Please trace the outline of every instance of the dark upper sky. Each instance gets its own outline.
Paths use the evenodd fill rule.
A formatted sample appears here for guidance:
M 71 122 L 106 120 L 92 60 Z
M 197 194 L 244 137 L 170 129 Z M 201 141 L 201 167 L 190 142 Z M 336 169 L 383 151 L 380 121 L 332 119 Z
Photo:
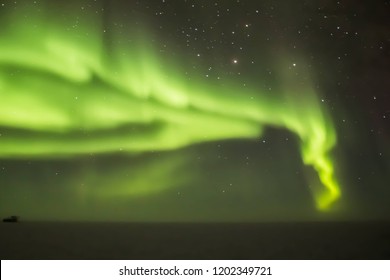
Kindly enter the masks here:
M 337 219 L 390 219 L 390 156 L 389 1 L 370 1 L 365 4 L 354 1 L 186 1 L 182 0 L 140 1 L 6 1 L 0 1 L 0 18 L 6 31 L 0 32 L 0 41 L 16 45 L 12 52 L 4 47 L 0 47 L 0 112 L 0 215 L 17 215 L 30 220 L 214 221 L 253 221 Z M 310 178 L 317 177 L 312 167 L 303 165 L 298 134 L 269 120 L 261 137 L 242 137 L 241 128 L 220 127 L 225 124 L 246 118 L 244 98 L 279 100 L 282 95 L 287 95 L 287 101 L 275 101 L 269 114 L 281 115 L 287 105 L 295 106 L 297 114 L 312 105 L 304 91 L 308 87 L 314 89 L 319 106 L 307 109 L 315 122 L 318 109 L 327 113 L 337 135 L 337 142 L 330 152 L 336 177 L 342 194 L 327 213 L 319 212 L 315 206 Z M 126 78 L 120 76 L 128 62 L 132 90 L 141 87 L 164 92 L 165 84 L 186 86 L 188 96 L 196 99 L 197 89 L 215 89 L 207 93 L 213 101 L 204 112 L 194 105 L 188 106 L 188 122 L 164 138 L 152 138 L 167 127 L 163 121 L 148 125 L 136 123 L 135 118 L 112 129 L 109 124 L 96 134 L 94 129 L 103 125 L 105 119 L 90 121 L 88 117 L 78 118 L 67 134 L 59 128 L 49 108 L 79 116 L 97 104 L 94 99 L 99 94 L 103 95 L 108 108 L 127 111 L 108 97 L 128 90 Z M 164 141 L 175 143 L 175 138 L 191 135 L 189 144 L 166 148 L 121 149 L 125 131 L 130 138 L 139 135 L 140 146 L 149 141 L 157 147 Z M 156 95 L 158 102 L 152 98 L 145 101 L 150 111 L 160 110 L 158 117 L 164 120 L 173 114 L 165 99 Z M 43 98 L 49 101 L 43 119 L 53 119 L 54 127 L 35 126 L 43 112 L 37 104 Z M 63 103 L 51 96 L 72 96 L 72 100 L 83 100 L 83 93 L 90 98 L 83 108 L 77 103 Z M 229 95 L 232 90 L 238 103 L 233 111 L 223 95 Z M 93 70 L 87 86 L 82 74 L 83 63 Z M 58 39 L 60 54 L 51 53 L 49 39 Z M 216 130 L 215 141 L 199 141 Z M 68 144 L 79 152 L 58 152 Z M 20 99 L 12 99 L 22 87 L 26 89 Z M 170 74 L 161 83 L 159 73 L 165 71 Z M 90 137 L 93 144 L 80 145 L 81 140 Z M 40 145 L 44 147 L 33 155 L 27 152 Z M 49 54 L 62 59 L 51 65 Z M 60 129 L 55 136 L 44 129 Z M 224 117 L 220 124 L 211 113 Z M 24 48 L 37 53 L 24 56 Z M 251 130 L 255 120 L 245 120 Z M 23 110 L 30 115 L 20 122 Z M 7 153 L 11 147 L 16 146 L 15 152 Z M 221 137 L 229 132 L 235 137 Z M 252 90 L 257 93 L 253 96 L 246 94 Z M 184 113 L 174 117 L 184 119 Z M 76 88 L 80 95 L 72 95 Z M 105 63 L 94 63 L 99 58 Z M 16 114 L 15 121 L 9 119 Z

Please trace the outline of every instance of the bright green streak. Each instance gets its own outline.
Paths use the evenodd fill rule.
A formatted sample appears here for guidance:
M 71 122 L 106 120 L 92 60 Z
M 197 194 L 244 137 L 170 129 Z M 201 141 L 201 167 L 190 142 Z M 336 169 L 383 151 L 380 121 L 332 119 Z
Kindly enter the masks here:
M 299 99 L 288 99 L 282 96 L 270 98 L 260 97 L 256 89 L 244 90 L 234 85 L 211 85 L 203 81 L 189 82 L 187 78 L 178 74 L 175 65 L 155 56 L 156 52 L 147 44 L 148 40 L 134 32 L 135 43 L 119 43 L 121 35 L 113 35 L 115 44 L 109 48 L 104 43 L 100 17 L 80 15 L 77 28 L 72 28 L 73 19 L 48 19 L 39 13 L 29 13 L 29 18 L 23 17 L 20 10 L 15 14 L 10 14 L 3 24 L 0 36 L 0 126 L 4 132 L 0 137 L 0 157 L 9 158 L 72 156 L 91 153 L 108 153 L 122 151 L 133 153 L 176 149 L 201 142 L 235 138 L 255 138 L 260 136 L 263 126 L 276 126 L 290 130 L 300 137 L 302 160 L 315 169 L 323 186 L 322 191 L 313 193 L 319 210 L 326 210 L 340 195 L 340 189 L 334 175 L 334 165 L 329 154 L 336 142 L 335 132 L 331 122 L 315 98 L 315 94 L 310 87 L 300 88 Z

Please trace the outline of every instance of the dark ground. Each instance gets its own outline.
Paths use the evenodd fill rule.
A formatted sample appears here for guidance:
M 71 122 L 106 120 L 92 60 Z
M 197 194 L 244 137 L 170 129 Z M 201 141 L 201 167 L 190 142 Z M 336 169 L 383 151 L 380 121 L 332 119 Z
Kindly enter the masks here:
M 390 259 L 390 222 L 325 222 L 303 223 L 270 223 L 248 224 L 193 224 L 185 223 L 171 224 L 109 223 L 71 223 L 49 222 L 22 222 L 13 224 L 4 223 L 0 224 L 0 259 Z

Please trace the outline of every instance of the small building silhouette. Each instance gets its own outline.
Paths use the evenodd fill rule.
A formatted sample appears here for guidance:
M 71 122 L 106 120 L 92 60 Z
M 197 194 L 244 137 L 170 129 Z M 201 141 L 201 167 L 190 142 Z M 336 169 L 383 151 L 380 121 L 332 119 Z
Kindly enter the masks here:
M 4 217 L 3 222 L 6 222 L 15 223 L 19 221 L 19 217 L 17 216 L 11 216 L 6 218 L 5 219 Z

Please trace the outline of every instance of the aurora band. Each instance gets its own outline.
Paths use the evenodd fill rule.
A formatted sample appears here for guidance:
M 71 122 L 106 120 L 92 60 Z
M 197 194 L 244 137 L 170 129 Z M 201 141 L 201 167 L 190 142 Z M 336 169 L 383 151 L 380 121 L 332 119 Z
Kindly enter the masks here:
M 314 168 L 322 185 L 321 191 L 314 191 L 313 195 L 318 209 L 326 210 L 342 195 L 335 174 L 335 167 L 330 154 L 336 143 L 336 134 L 330 118 L 317 98 L 312 86 L 306 86 L 294 89 L 285 88 L 285 93 L 270 96 L 261 93 L 255 88 L 247 89 L 232 82 L 224 85 L 209 83 L 208 79 L 190 79 L 180 73 L 178 64 L 159 57 L 148 39 L 148 29 L 133 30 L 132 40 L 127 40 L 111 26 L 111 36 L 105 35 L 102 16 L 73 11 L 69 17 L 55 17 L 44 4 L 38 9 L 28 6 L 3 12 L 1 19 L 0 44 L 0 129 L 0 158 L 69 157 L 92 153 L 109 153 L 121 151 L 128 154 L 161 150 L 171 150 L 202 142 L 238 138 L 259 138 L 265 126 L 279 127 L 293 132 L 299 140 L 303 163 Z

